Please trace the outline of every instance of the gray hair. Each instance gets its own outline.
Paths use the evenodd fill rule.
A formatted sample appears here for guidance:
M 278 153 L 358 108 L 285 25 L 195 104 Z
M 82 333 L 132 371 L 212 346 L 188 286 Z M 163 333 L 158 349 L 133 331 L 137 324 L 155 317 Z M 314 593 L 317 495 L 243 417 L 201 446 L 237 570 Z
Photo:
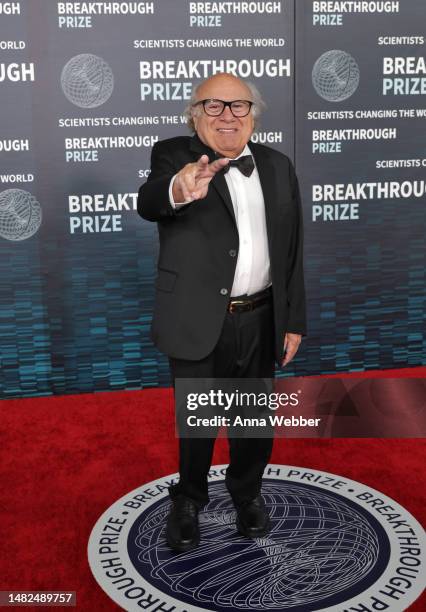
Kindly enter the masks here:
M 260 123 L 260 116 L 265 109 L 266 105 L 257 87 L 251 82 L 243 79 L 239 79 L 250 91 L 253 104 L 251 111 L 254 119 L 254 131 L 258 130 Z M 198 90 L 204 81 L 193 84 L 191 96 L 183 112 L 183 115 L 186 119 L 186 123 L 191 132 L 195 132 L 195 127 L 193 119 L 194 114 L 200 114 L 202 111 L 200 107 L 192 107 L 197 100 L 197 96 Z

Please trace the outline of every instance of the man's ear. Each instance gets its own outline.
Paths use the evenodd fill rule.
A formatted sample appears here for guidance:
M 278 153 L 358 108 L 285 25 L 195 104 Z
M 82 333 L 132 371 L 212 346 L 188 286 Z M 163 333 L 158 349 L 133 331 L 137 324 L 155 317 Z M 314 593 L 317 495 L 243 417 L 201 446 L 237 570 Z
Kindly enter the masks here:
M 191 116 L 194 124 L 195 130 L 196 132 L 198 120 L 199 115 L 198 110 L 197 108 L 191 108 Z

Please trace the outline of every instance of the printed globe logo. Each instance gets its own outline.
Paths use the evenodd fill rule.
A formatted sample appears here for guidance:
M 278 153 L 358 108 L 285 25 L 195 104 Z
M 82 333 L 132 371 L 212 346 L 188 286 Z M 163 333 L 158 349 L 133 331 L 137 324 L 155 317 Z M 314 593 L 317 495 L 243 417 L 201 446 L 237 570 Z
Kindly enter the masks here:
M 198 605 L 207 605 L 214 610 L 284 610 L 299 605 L 304 611 L 310 603 L 324 600 L 337 592 L 349 589 L 369 575 L 379 561 L 379 541 L 377 533 L 363 516 L 343 500 L 332 498 L 326 493 L 291 483 L 283 489 L 281 483 L 264 482 L 263 495 L 271 516 L 272 528 L 268 537 L 249 541 L 235 536 L 235 513 L 223 483 L 212 483 L 210 487 L 211 500 L 200 517 L 205 544 L 191 553 L 191 572 L 188 573 L 188 559 L 184 556 L 171 557 L 163 542 L 164 536 L 161 528 L 168 510 L 168 500 L 152 509 L 132 533 L 129 544 L 133 549 L 132 562 L 145 574 L 146 569 L 160 581 L 165 592 L 173 592 L 182 599 L 189 594 Z M 205 564 L 206 552 L 211 554 L 206 572 Z
M 64 67 L 61 74 L 61 84 L 63 92 L 70 102 L 82 108 L 95 108 L 105 103 L 110 97 L 113 91 L 114 85 L 114 77 L 111 69 L 107 62 L 102 58 L 92 54 L 80 54 L 70 59 Z
M 42 217 L 42 212 L 40 204 L 32 194 L 26 191 L 19 189 L 8 189 L 0 193 L 0 236 L 8 240 L 15 241 L 25 240 L 35 234 L 41 225 Z
M 180 612 L 207 610 L 218 612 L 241 610 L 311 612 L 323 610 L 340 612 L 344 609 L 357 609 L 371 600 L 389 602 L 385 595 L 399 583 L 399 594 L 387 609 L 402 612 L 421 592 L 425 542 L 424 532 L 415 519 L 396 502 L 360 483 L 322 472 L 287 466 L 272 465 L 267 468 L 262 491 L 271 519 L 271 531 L 266 537 L 251 540 L 238 535 L 235 525 L 235 511 L 224 483 L 226 466 L 214 466 L 209 485 L 210 501 L 200 514 L 201 543 L 199 547 L 185 553 L 174 553 L 165 543 L 165 521 L 169 508 L 168 486 L 177 478 L 176 474 L 147 484 L 116 501 L 99 519 L 91 534 L 88 549 L 89 562 L 94 575 L 100 585 L 114 601 L 128 611 L 146 608 L 149 602 L 155 602 L 159 609 L 174 609 Z M 379 513 L 374 509 L 381 504 L 387 513 Z M 407 534 L 410 534 L 410 545 L 405 547 Z
M 359 68 L 354 58 L 347 52 L 340 50 L 330 50 L 319 57 L 315 63 L 312 72 L 312 80 L 314 88 L 318 95 L 327 101 L 336 102 L 342 101 L 350 97 L 356 90 L 359 84 L 360 75 Z

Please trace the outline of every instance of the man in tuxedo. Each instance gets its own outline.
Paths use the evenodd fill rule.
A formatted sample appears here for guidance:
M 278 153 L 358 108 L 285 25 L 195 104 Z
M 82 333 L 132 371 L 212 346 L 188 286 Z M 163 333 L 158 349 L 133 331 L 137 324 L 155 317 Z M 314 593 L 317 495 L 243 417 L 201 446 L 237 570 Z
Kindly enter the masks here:
M 273 378 L 276 363 L 283 367 L 293 358 L 306 331 L 303 267 L 303 236 L 302 215 L 298 184 L 293 165 L 287 156 L 271 148 L 249 141 L 264 103 L 255 87 L 230 74 L 223 73 L 210 77 L 195 88 L 187 111 L 188 123 L 195 135 L 172 138 L 156 143 L 152 151 L 151 172 L 147 181 L 139 190 L 138 211 L 143 218 L 157 223 L 160 243 L 155 307 L 151 332 L 155 346 L 168 356 L 173 378 Z M 179 438 L 179 482 L 170 488 L 172 503 L 167 522 L 166 535 L 169 546 L 178 551 L 188 550 L 199 543 L 198 511 L 208 502 L 207 476 L 211 463 L 215 439 Z M 265 535 L 269 529 L 269 519 L 261 494 L 262 475 L 271 455 L 273 440 L 269 438 L 229 438 L 230 460 L 225 482 L 237 511 L 237 528 L 242 535 L 253 538 Z

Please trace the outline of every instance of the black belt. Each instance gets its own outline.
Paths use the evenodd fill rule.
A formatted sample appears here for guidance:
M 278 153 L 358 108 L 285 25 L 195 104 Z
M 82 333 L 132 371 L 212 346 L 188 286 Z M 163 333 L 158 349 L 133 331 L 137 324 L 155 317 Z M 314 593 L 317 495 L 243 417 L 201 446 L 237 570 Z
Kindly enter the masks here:
M 243 296 L 230 299 L 228 306 L 228 312 L 232 313 L 239 312 L 244 312 L 253 310 L 258 307 L 270 301 L 272 294 L 271 287 L 269 287 L 262 291 L 247 297 Z

